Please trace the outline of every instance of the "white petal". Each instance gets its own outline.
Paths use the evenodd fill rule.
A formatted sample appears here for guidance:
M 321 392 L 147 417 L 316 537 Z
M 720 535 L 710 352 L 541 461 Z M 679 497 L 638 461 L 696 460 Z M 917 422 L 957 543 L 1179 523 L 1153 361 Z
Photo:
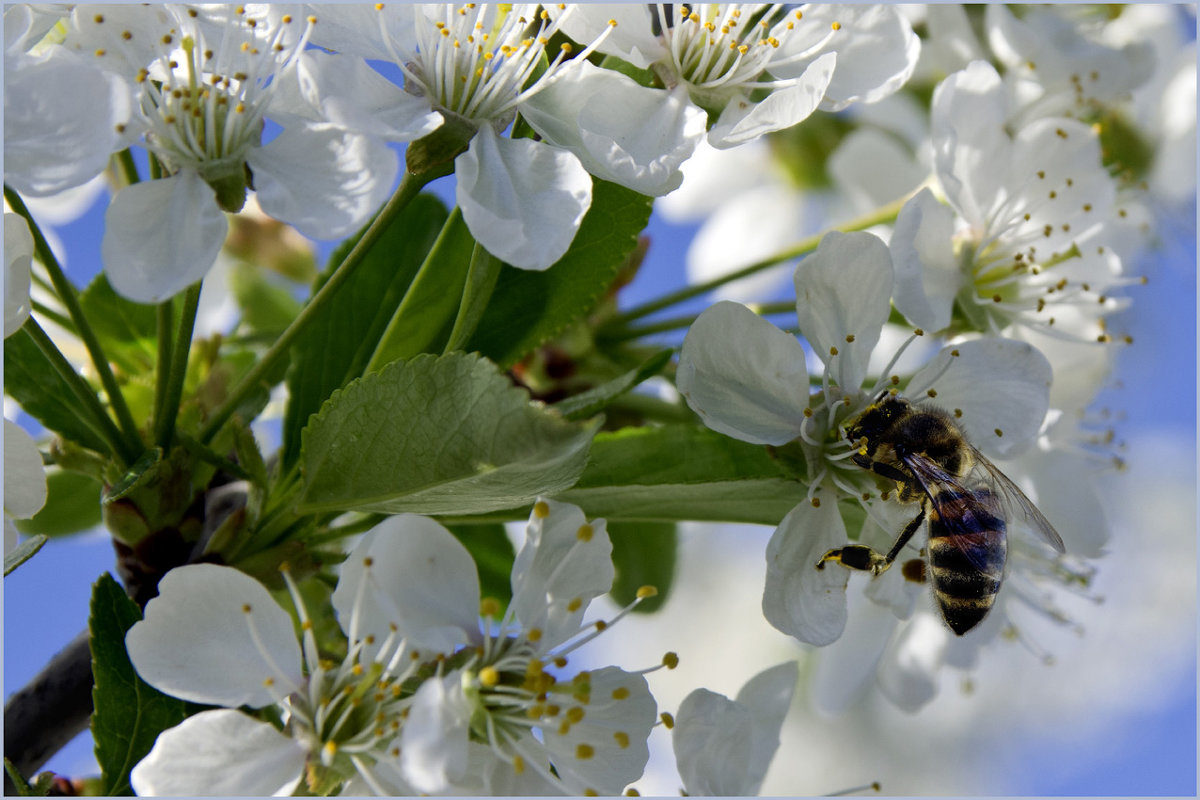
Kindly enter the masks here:
M 796 301 L 801 333 L 809 341 L 817 355 L 830 367 L 839 387 L 847 391 L 857 390 L 864 379 L 870 355 L 878 341 L 882 327 L 889 315 L 893 278 L 892 262 L 886 246 L 877 236 L 863 232 L 844 234 L 834 231 L 823 237 L 816 251 L 801 261 L 795 272 Z
M 689 157 L 705 133 L 706 114 L 689 102 L 685 89 L 671 91 L 642 87 L 627 76 L 583 62 L 574 66 L 521 106 L 521 114 L 544 139 L 572 151 L 591 174 L 650 196 L 661 196 L 676 189 L 682 181 L 681 164 Z
M 561 18 L 561 31 L 577 42 L 586 44 L 593 41 L 610 27 L 609 20 L 616 20 L 617 24 L 598 47 L 598 52 L 619 57 L 639 68 L 645 68 L 668 55 L 663 43 L 653 32 L 652 11 L 645 5 L 621 3 L 570 3 L 563 11 L 552 5 L 546 7 L 552 17 Z
M 323 3 L 310 6 L 318 17 L 310 41 L 321 47 L 356 56 L 393 63 L 412 59 L 416 52 L 416 25 L 425 21 L 417 16 L 419 5 L 405 3 L 389 3 L 382 6 L 364 3 Z
M 584 615 L 591 600 L 610 590 L 615 573 L 611 558 L 612 547 L 603 518 L 588 522 L 581 509 L 572 505 L 539 498 L 527 524 L 525 541 L 514 562 L 511 578 L 513 608 L 525 631 L 537 628 L 543 634 L 538 644 L 545 652 L 578 632 Z
M 568 701 L 564 716 L 571 713 L 570 707 L 580 707 L 584 712 L 580 721 L 567 726 L 549 719 L 541 729 L 544 742 L 559 775 L 569 792 L 576 795 L 618 795 L 629 784 L 641 777 L 648 759 L 648 737 L 657 720 L 657 707 L 643 676 L 613 667 L 589 670 L 586 701 L 574 697 Z M 592 747 L 592 755 L 583 758 L 579 755 L 580 744 Z
M 952 245 L 954 218 L 953 212 L 938 202 L 927 187 L 906 203 L 897 218 L 889 247 L 895 270 L 894 300 L 896 308 L 918 327 L 933 333 L 949 326 L 954 299 L 963 280 Z
M 25 430 L 15 423 L 5 418 L 4 423 L 4 510 L 7 515 L 17 519 L 30 518 L 44 506 L 47 496 L 47 487 L 42 458 L 33 439 Z
M 798 664 L 793 660 L 767 669 L 750 679 L 737 694 L 736 702 L 750 711 L 753 719 L 753 742 L 748 769 L 752 781 L 746 788 L 744 794 L 757 795 L 766 772 L 779 745 L 779 734 L 790 707 L 798 678 Z
M 835 20 L 841 25 L 826 47 L 838 54 L 837 69 L 826 92 L 822 108 L 831 111 L 840 110 L 855 102 L 871 103 L 895 92 L 908 81 L 917 65 L 921 44 L 905 17 L 896 8 L 886 5 L 864 5 L 860 6 L 812 4 L 804 9 L 804 21 L 826 31 Z
M 468 727 L 471 709 L 461 687 L 462 674 L 456 671 L 442 678 L 430 678 L 423 683 L 414 696 L 401 733 L 401 762 L 405 779 L 420 792 L 432 793 L 444 790 L 464 775 L 467 763 Z
M 1030 444 L 1040 428 L 1048 407 L 1052 372 L 1049 362 L 1037 349 L 1026 343 L 1008 339 L 986 338 L 945 347 L 933 360 L 914 375 L 909 385 L 911 399 L 918 399 L 930 385 L 937 391 L 936 400 L 930 402 L 946 410 L 960 409 L 962 413 L 956 420 L 975 446 L 991 457 L 1006 457 L 1016 455 Z M 950 367 L 939 375 L 948 362 Z
M 771 626 L 808 644 L 823 646 L 838 640 L 845 628 L 847 616 L 846 589 L 849 571 L 836 564 L 828 564 L 819 571 L 815 565 L 828 550 L 845 545 L 847 541 L 846 530 L 835 503 L 831 500 L 814 508 L 809 502 L 801 503 L 784 518 L 771 537 L 766 551 L 767 571 L 762 604 L 764 615 Z
M 376 645 L 365 645 L 364 656 L 371 659 L 394 625 L 410 647 L 421 651 L 448 652 L 478 636 L 480 591 L 476 565 L 469 552 L 450 532 L 432 519 L 412 514 L 402 514 L 385 519 L 365 534 L 343 564 L 332 602 L 344 631 L 360 640 L 373 635 Z
M 689 405 L 709 428 L 741 440 L 757 444 L 783 444 L 796 438 L 804 425 L 810 390 L 803 348 L 796 339 L 737 303 L 722 301 L 705 310 L 693 324 L 683 342 L 677 374 L 677 386 Z
M 929 612 L 915 615 L 896 635 L 881 659 L 876 675 L 877 682 L 883 694 L 902 710 L 916 712 L 934 698 L 938 689 L 938 676 L 951 634 L 940 618 Z
M 275 218 L 293 225 L 304 234 L 317 239 L 333 239 L 352 233 L 362 226 L 390 195 L 399 166 L 398 155 L 376 138 L 347 132 L 330 125 L 292 125 L 264 147 L 252 149 L 247 155 L 247 161 L 254 173 L 258 202 L 264 212 Z
M 223 244 L 228 228 L 226 217 L 217 206 L 215 192 L 194 171 L 185 170 L 174 176 L 133 184 L 120 190 L 112 200 L 105 217 L 105 230 L 101 246 L 105 270 L 112 286 L 120 294 L 136 302 L 156 303 L 172 296 L 204 277 L 213 264 Z
M 125 134 L 117 131 L 117 126 L 129 126 L 133 113 L 133 100 L 129 85 L 116 75 L 99 69 L 80 56 L 56 46 L 43 57 L 22 56 L 16 59 L 6 59 L 4 87 L 4 148 L 5 182 L 21 193 L 33 196 L 49 195 L 85 183 L 104 169 L 111 154 L 123 146 Z
M 331 123 L 347 131 L 381 137 L 393 141 L 411 141 L 432 132 L 443 123 L 442 114 L 432 110 L 428 99 L 408 93 L 371 68 L 363 59 L 308 50 L 301 54 L 293 67 L 276 78 L 278 84 L 271 96 L 269 116 L 276 120 L 289 118 Z
M 29 316 L 31 309 L 29 297 L 34 243 L 32 235 L 24 218 L 14 213 L 4 212 L 4 339 L 16 332 Z
M 696 689 L 681 702 L 675 717 L 672 739 L 677 765 L 685 792 L 691 796 L 751 796 L 758 792 L 750 772 L 753 744 L 753 719 L 749 710 L 728 698 L 705 689 Z
M 165 693 L 194 702 L 231 707 L 246 705 L 256 708 L 268 705 L 299 688 L 302 680 L 301 655 L 290 615 L 282 609 L 260 583 L 234 568 L 208 564 L 194 564 L 173 569 L 160 581 L 159 595 L 147 604 L 144 619 L 134 624 L 126 635 L 126 647 L 135 669 L 144 680 Z
M 456 198 L 471 233 L 489 252 L 515 267 L 536 270 L 545 270 L 565 254 L 591 204 L 591 178 L 575 156 L 567 151 L 527 139 L 499 138 L 486 124 L 472 139 L 467 151 L 455 158 Z
M 846 712 L 868 687 L 877 670 L 879 660 L 897 625 L 896 617 L 888 610 L 866 599 L 859 592 L 848 592 L 849 612 L 846 627 L 836 646 L 821 653 L 813 668 L 810 693 L 814 707 L 823 714 L 836 715 Z
M 931 113 L 931 128 L 936 174 L 951 204 L 973 226 L 982 226 L 994 206 L 1005 199 L 1003 188 L 1009 178 L 1011 141 L 1005 130 L 1008 106 L 1001 80 L 993 67 L 986 62 L 977 61 L 946 79 L 935 89 Z
M 918 162 L 913 152 L 894 135 L 875 128 L 862 127 L 849 133 L 830 156 L 827 169 L 835 186 L 849 198 L 856 208 L 864 213 L 904 196 L 918 187 L 927 178 L 928 170 Z M 892 107 L 903 106 L 897 102 Z
M 827 53 L 814 60 L 803 74 L 799 83 L 774 91 L 760 102 L 754 103 L 741 93 L 730 100 L 709 133 L 709 143 L 720 149 L 733 147 L 770 132 L 786 129 L 804 120 L 819 106 L 834 75 L 837 58 L 835 53 Z
M 130 782 L 135 792 L 142 796 L 284 796 L 292 794 L 302 777 L 307 752 L 299 743 L 282 734 L 269 724 L 254 719 L 238 711 L 224 709 L 201 712 L 160 734 L 150 752 L 130 772 Z

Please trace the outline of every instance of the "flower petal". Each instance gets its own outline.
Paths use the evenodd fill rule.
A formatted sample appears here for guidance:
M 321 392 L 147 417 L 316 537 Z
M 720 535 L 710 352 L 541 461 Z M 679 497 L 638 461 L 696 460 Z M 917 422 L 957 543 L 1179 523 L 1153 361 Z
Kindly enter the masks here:
M 233 568 L 209 564 L 194 564 L 173 569 L 160 581 L 159 594 L 146 605 L 145 618 L 130 629 L 125 640 L 130 659 L 143 680 L 167 694 L 198 703 L 235 707 L 246 705 L 255 708 L 265 706 L 298 689 L 302 683 L 301 655 L 290 615 L 280 607 L 258 581 Z
M 607 35 L 597 48 L 598 52 L 618 57 L 643 70 L 668 54 L 662 42 L 654 33 L 653 12 L 646 5 L 619 3 L 572 3 L 561 9 L 552 4 L 545 8 L 559 23 L 563 32 L 577 42 L 590 43 L 607 31 Z M 615 20 L 618 24 L 610 30 L 610 20 Z
M 753 747 L 753 719 L 750 710 L 721 695 L 702 688 L 693 691 L 680 703 L 672 732 L 672 741 L 677 765 L 685 792 L 690 796 L 750 796 L 757 794 L 757 787 L 751 788 L 750 765 Z
M 110 154 L 122 148 L 133 127 L 133 100 L 129 85 L 115 74 L 97 68 L 84 58 L 57 46 L 41 57 L 21 56 L 5 59 L 4 100 L 4 151 L 5 183 L 30 197 L 50 195 L 85 183 L 106 168 Z
M 547 87 L 521 105 L 521 113 L 531 126 L 549 142 L 571 150 L 591 174 L 650 196 L 661 196 L 678 188 L 683 178 L 679 167 L 690 156 L 705 132 L 706 114 L 689 102 L 686 91 L 680 87 L 673 91 L 643 87 L 624 75 L 583 62 L 571 67 Z
M 130 783 L 135 792 L 142 796 L 284 796 L 292 794 L 302 778 L 307 753 L 301 744 L 277 731 L 272 725 L 254 719 L 236 710 L 222 709 L 201 712 L 159 735 L 152 749 L 130 772 Z
M 47 487 L 42 458 L 33 439 L 25 430 L 15 423 L 5 418 L 4 423 L 4 510 L 7 515 L 17 519 L 30 518 L 44 506 L 47 496 Z
M 217 205 L 215 192 L 195 171 L 184 170 L 174 176 L 134 184 L 121 189 L 112 200 L 105 217 L 105 229 L 101 247 L 103 261 L 109 281 L 118 293 L 136 302 L 156 303 L 172 296 L 204 277 L 213 264 L 223 244 L 228 228 L 227 219 Z
M 565 254 L 591 204 L 591 178 L 576 156 L 565 150 L 528 139 L 500 138 L 486 124 L 472 139 L 468 149 L 455 159 L 456 198 L 471 233 L 489 252 L 515 267 L 534 270 L 545 270 Z
M 254 172 L 258 203 L 264 212 L 275 218 L 293 225 L 304 234 L 317 239 L 332 239 L 350 234 L 362 226 L 390 195 L 400 163 L 395 151 L 373 137 L 347 132 L 333 125 L 291 125 L 266 146 L 252 149 L 247 155 L 247 162 Z
M 834 502 L 825 502 L 817 508 L 806 502 L 800 504 L 785 517 L 772 535 L 766 551 L 767 571 L 762 606 L 767 621 L 779 630 L 809 644 L 824 646 L 837 640 L 845 628 L 847 617 L 846 588 L 850 571 L 837 565 L 827 565 L 819 571 L 815 565 L 828 550 L 843 546 L 847 540 L 844 524 Z
M 610 590 L 615 573 L 611 557 L 612 547 L 603 518 L 588 522 L 582 511 L 574 505 L 538 498 L 526 528 L 526 540 L 514 562 L 511 578 L 513 608 L 525 631 L 537 628 L 542 634 L 538 644 L 544 650 L 549 650 L 579 631 L 583 617 L 592 599 Z
M 692 325 L 683 342 L 677 374 L 677 387 L 689 405 L 709 428 L 741 440 L 757 444 L 783 444 L 798 437 L 805 422 L 803 411 L 808 405 L 809 385 L 803 347 L 794 337 L 780 330 L 742 305 L 723 300 L 705 310 Z
M 1012 457 L 1030 445 L 1041 426 L 1049 405 L 1049 390 L 1052 380 L 1052 369 L 1044 355 L 1030 344 L 1010 339 L 985 338 L 946 347 L 928 364 L 915 373 L 906 390 L 914 401 L 924 396 L 930 386 L 936 390 L 935 404 L 947 410 L 955 410 L 956 421 L 977 448 L 993 457 Z
M 897 309 L 914 324 L 930 332 L 940 331 L 949 325 L 954 298 L 962 283 L 963 278 L 952 245 L 954 218 L 953 211 L 938 202 L 927 187 L 905 204 L 897 218 L 892 236 L 888 245 L 895 268 L 894 302 Z
M 480 588 L 476 565 L 469 552 L 448 530 L 430 518 L 411 514 L 402 514 L 387 518 L 364 535 L 342 565 L 341 574 L 331 600 L 344 630 L 358 641 L 374 636 L 375 645 L 364 645 L 364 658 L 372 658 L 395 624 L 397 635 L 405 639 L 410 649 L 447 653 L 478 636 Z
M 400 748 L 402 766 L 406 780 L 419 791 L 429 793 L 443 791 L 464 775 L 467 766 L 469 725 L 471 709 L 462 689 L 463 674 L 456 671 L 440 678 L 430 678 L 423 683 L 414 696 L 401 733 Z
M 278 84 L 271 96 L 269 115 L 278 121 L 289 117 L 316 123 L 327 122 L 349 132 L 378 136 L 391 141 L 411 141 L 432 132 L 442 124 L 443 116 L 431 108 L 428 98 L 410 94 L 389 81 L 360 58 L 307 50 L 300 54 L 293 67 L 277 77 Z
M 877 236 L 863 232 L 844 234 L 834 230 L 823 237 L 816 251 L 802 260 L 796 268 L 794 280 L 800 329 L 819 357 L 830 367 L 839 387 L 846 391 L 857 391 L 865 377 L 870 355 L 878 342 L 881 330 L 890 313 L 893 278 L 892 262 L 886 246 Z
M 23 325 L 31 311 L 29 295 L 30 291 L 34 242 L 26 220 L 17 213 L 4 212 L 4 338 L 10 336 Z
M 896 705 L 905 711 L 916 712 L 936 696 L 938 685 L 938 676 L 951 634 L 940 618 L 930 613 L 920 613 L 901 628 L 884 653 L 876 673 L 877 683 L 883 694 Z
M 545 746 L 561 779 L 569 792 L 576 795 L 618 795 L 629 784 L 641 777 L 649 756 L 647 739 L 657 720 L 657 707 L 643 676 L 610 666 L 587 672 L 587 694 L 576 692 L 567 704 L 563 718 L 573 719 L 572 707 L 583 710 L 580 721 L 567 725 L 548 719 L 541 729 Z
M 733 147 L 768 133 L 788 128 L 806 119 L 820 104 L 835 73 L 837 54 L 827 53 L 812 61 L 797 84 L 774 91 L 760 102 L 755 103 L 741 93 L 730 100 L 709 133 L 708 140 L 715 147 L 722 149 Z

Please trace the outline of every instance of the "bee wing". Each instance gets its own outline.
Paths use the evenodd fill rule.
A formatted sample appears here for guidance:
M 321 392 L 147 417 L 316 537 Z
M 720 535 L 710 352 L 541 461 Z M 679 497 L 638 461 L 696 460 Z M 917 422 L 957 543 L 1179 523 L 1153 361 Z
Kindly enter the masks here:
M 901 457 L 902 462 L 908 467 L 924 491 L 939 522 L 950 535 L 949 542 L 977 569 L 985 571 L 992 567 L 986 550 L 977 546 L 979 534 L 995 530 L 1002 513 L 997 496 L 989 491 L 979 491 L 968 488 L 957 476 L 947 471 L 935 462 L 919 455 L 910 454 Z
M 988 483 L 997 494 L 1010 518 L 1020 518 L 1048 544 L 1061 554 L 1066 552 L 1065 545 L 1054 527 L 1015 483 L 976 449 L 973 448 L 976 461 L 976 470 L 985 473 Z

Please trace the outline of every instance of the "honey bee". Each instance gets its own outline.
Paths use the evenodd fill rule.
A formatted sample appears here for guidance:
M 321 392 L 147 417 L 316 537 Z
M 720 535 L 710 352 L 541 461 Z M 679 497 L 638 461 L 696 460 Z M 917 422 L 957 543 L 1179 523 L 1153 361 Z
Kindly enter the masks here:
M 992 608 L 1004 577 L 1008 521 L 1021 520 L 1059 553 L 1066 552 L 1059 534 L 1026 495 L 968 441 L 967 437 L 949 414 L 933 408 L 918 408 L 888 390 L 846 426 L 845 437 L 860 448 L 851 458 L 857 465 L 895 483 L 900 502 L 921 504 L 918 515 L 908 523 L 885 556 L 864 545 L 852 544 L 828 551 L 815 566 L 821 570 L 829 560 L 877 575 L 887 570 L 921 525 L 928 518 L 928 576 L 943 619 L 956 635 L 962 636 L 980 622 Z

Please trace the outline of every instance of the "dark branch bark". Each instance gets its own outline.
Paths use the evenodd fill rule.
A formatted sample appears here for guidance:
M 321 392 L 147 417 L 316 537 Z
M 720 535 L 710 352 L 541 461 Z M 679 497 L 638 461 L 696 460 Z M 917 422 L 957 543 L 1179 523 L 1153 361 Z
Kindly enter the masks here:
M 4 706 L 4 755 L 27 780 L 58 750 L 87 727 L 93 708 L 91 658 L 88 632 L 86 628 L 61 650 L 30 683 L 12 695 Z M 5 795 L 16 793 L 6 774 L 4 784 Z

